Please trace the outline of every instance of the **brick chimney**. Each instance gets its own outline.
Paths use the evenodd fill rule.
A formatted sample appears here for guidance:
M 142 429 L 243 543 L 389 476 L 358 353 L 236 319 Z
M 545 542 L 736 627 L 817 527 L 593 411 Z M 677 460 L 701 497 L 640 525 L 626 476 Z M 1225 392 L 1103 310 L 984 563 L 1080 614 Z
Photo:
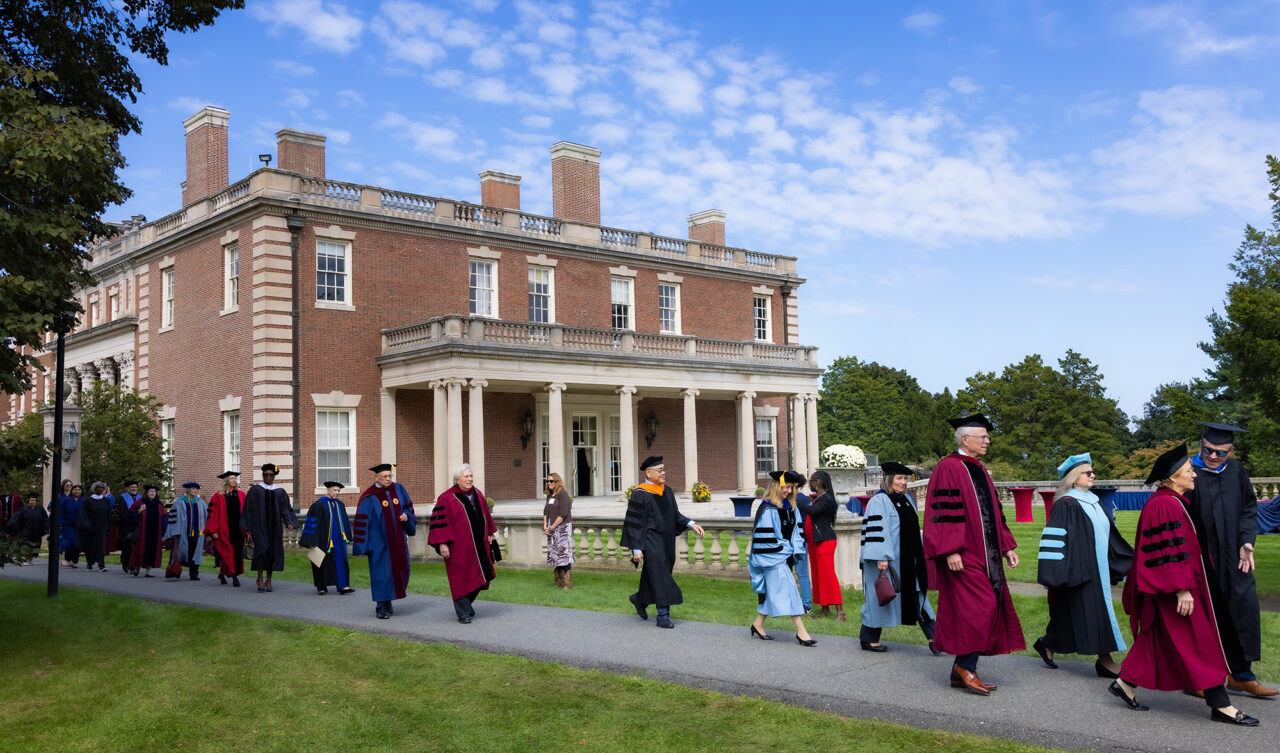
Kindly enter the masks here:
M 183 184 L 183 207 L 220 191 L 228 186 L 228 131 L 229 111 L 209 105 L 183 121 L 186 135 L 186 179 Z
M 553 216 L 564 220 L 594 224 L 600 224 L 600 198 L 599 159 L 601 152 L 594 148 L 562 141 L 551 146 L 552 169 Z
M 721 246 L 725 246 L 725 223 L 726 213 L 718 209 L 710 209 L 688 216 L 688 239 L 698 242 Z
M 479 174 L 481 182 L 481 205 L 489 207 L 516 210 L 520 210 L 520 176 L 491 170 L 486 170 Z
M 325 135 L 285 128 L 277 131 L 277 158 L 278 168 L 285 171 L 295 172 L 310 177 L 325 178 Z

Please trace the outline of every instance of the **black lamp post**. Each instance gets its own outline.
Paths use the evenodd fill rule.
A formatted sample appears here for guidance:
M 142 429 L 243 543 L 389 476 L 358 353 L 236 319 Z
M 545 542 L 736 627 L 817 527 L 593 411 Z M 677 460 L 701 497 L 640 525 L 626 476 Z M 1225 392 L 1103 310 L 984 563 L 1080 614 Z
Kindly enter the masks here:
M 653 442 L 656 438 L 659 424 L 655 414 L 652 410 L 647 419 L 647 428 L 648 432 L 645 437 L 646 445 L 647 448 L 651 448 Z

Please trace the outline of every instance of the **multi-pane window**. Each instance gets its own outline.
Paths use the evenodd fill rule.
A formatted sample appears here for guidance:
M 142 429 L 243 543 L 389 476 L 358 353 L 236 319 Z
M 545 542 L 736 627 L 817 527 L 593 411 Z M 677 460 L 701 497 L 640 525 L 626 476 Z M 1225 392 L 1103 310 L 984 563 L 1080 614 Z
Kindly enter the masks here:
M 496 292 L 496 271 L 494 262 L 480 259 L 469 259 L 469 311 L 473 316 L 492 317 L 497 317 Z
M 175 281 L 173 268 L 168 268 L 162 271 L 162 309 L 161 324 L 162 328 L 168 328 L 174 326 L 175 302 Z
M 621 461 L 620 416 L 614 415 L 609 417 L 609 453 L 608 476 L 608 492 L 618 492 L 622 491 L 621 474 Z
M 97 326 L 102 323 L 101 312 L 101 306 L 100 301 L 95 300 L 91 305 L 91 317 L 90 326 Z
M 176 441 L 176 425 L 174 419 L 169 419 L 161 422 L 161 431 L 163 443 L 163 453 L 166 461 L 171 464 L 174 457 L 174 449 Z
M 528 267 L 528 285 L 529 321 L 537 323 L 550 323 L 554 318 L 552 299 L 552 290 L 553 272 L 550 268 L 536 267 Z
M 624 330 L 634 329 L 632 317 L 633 306 L 632 279 L 613 277 L 611 281 L 611 325 L 613 329 Z
M 223 413 L 224 423 L 224 469 L 238 472 L 240 468 L 240 414 L 237 410 Z
M 337 303 L 349 303 L 348 282 L 350 275 L 349 244 L 341 242 L 318 240 L 316 245 L 317 283 L 317 301 Z
M 108 308 L 110 320 L 113 321 L 119 318 L 120 313 L 119 304 L 119 295 L 115 294 L 111 294 L 108 299 L 109 303 Z
M 771 300 L 768 296 L 755 296 L 753 304 L 754 317 L 754 336 L 755 340 L 767 341 L 771 340 L 770 304 Z
M 758 474 L 766 474 L 773 470 L 777 467 L 776 460 L 777 454 L 776 449 L 775 418 L 769 417 L 756 417 L 755 424 L 756 467 Z
M 668 334 L 680 334 L 680 288 L 677 284 L 660 283 L 658 287 L 659 299 L 658 303 L 659 309 L 659 331 Z
M 353 480 L 354 439 L 353 432 L 353 411 L 344 409 L 338 410 L 318 410 L 316 435 L 317 457 L 317 487 L 328 481 L 337 481 L 347 485 L 351 484 Z
M 224 248 L 224 310 L 230 310 L 238 307 L 239 261 L 238 245 L 231 245 Z
M 540 454 L 541 462 L 541 472 L 540 479 L 546 479 L 551 471 L 550 467 L 549 450 L 549 419 L 547 414 L 543 413 L 540 417 L 539 423 L 541 440 Z

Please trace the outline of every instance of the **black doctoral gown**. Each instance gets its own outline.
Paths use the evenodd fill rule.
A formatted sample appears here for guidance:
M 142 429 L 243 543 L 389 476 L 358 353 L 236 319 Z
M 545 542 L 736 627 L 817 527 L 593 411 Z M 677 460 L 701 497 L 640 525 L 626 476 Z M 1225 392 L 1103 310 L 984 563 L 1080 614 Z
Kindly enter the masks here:
M 1246 469 L 1238 460 L 1229 457 L 1220 472 L 1215 473 L 1197 465 L 1194 490 L 1188 495 L 1191 506 L 1191 516 L 1195 524 L 1224 647 L 1230 663 L 1258 661 L 1261 657 L 1260 612 L 1254 573 L 1242 573 L 1238 567 L 1240 546 L 1254 543 L 1257 536 L 1257 500 Z
M 644 557 L 637 599 L 643 607 L 654 603 L 661 607 L 682 604 L 682 593 L 672 576 L 676 550 L 676 536 L 688 529 L 690 519 L 680 514 L 674 494 L 669 486 L 662 487 L 644 483 L 632 491 L 623 527 L 620 545 L 629 550 L 640 549 Z
M 254 485 L 247 491 L 241 518 L 241 526 L 252 538 L 254 545 L 254 556 L 250 569 L 261 571 L 283 571 L 284 565 L 283 530 L 286 525 L 297 528 L 297 519 L 286 492 L 278 486 L 268 489 L 259 483 Z
M 1046 643 L 1054 652 L 1099 655 L 1124 649 L 1117 622 L 1113 622 L 1114 608 L 1108 609 L 1111 602 L 1111 586 L 1126 577 L 1131 568 L 1134 554 L 1132 547 L 1119 532 L 1109 510 L 1105 510 L 1109 528 L 1103 532 L 1096 531 L 1093 521 L 1074 498 L 1064 495 L 1055 500 L 1042 537 L 1037 582 L 1049 588 L 1049 622 L 1045 632 Z M 1101 534 L 1107 541 L 1107 572 L 1100 572 L 1095 539 Z M 1061 559 L 1051 558 L 1058 553 L 1063 555 Z
M 89 496 L 80 507 L 77 525 L 87 562 L 98 562 L 104 558 L 107 550 L 107 537 L 110 529 L 113 499 L 105 496 L 97 497 Z

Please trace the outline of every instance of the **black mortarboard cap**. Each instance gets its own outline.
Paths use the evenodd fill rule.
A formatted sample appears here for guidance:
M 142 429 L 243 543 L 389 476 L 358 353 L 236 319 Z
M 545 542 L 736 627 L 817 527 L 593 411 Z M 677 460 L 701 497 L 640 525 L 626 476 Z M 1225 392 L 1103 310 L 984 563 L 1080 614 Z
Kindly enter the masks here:
M 26 498 L 27 500 L 34 499 L 40 499 L 40 495 L 37 491 L 32 491 L 27 493 Z
M 1149 485 L 1170 477 L 1177 471 L 1188 456 L 1187 449 L 1184 444 L 1178 444 L 1157 458 L 1145 483 Z
M 272 463 L 264 463 L 260 469 L 262 473 L 268 473 L 279 474 L 279 470 L 278 466 Z
M 891 461 L 880 464 L 880 468 L 884 476 L 897 475 L 913 475 L 912 471 L 908 466 L 896 462 Z
M 231 471 L 227 471 L 218 475 L 217 478 L 221 479 L 225 479 L 231 476 L 239 476 L 240 474 L 239 472 Z
M 138 483 L 137 481 L 132 480 L 128 480 L 124 482 L 123 487 L 126 488 L 132 485 L 134 485 Z
M 390 463 L 382 463 L 369 468 L 370 471 L 374 473 L 381 473 L 386 471 L 390 471 L 394 470 L 394 465 Z
M 1247 433 L 1247 431 L 1241 427 L 1215 422 L 1196 422 L 1205 427 L 1202 433 L 1202 439 L 1208 442 L 1216 445 L 1227 444 L 1233 444 L 1235 440 L 1234 433 L 1239 432 Z
M 786 472 L 782 470 L 777 470 L 769 472 L 769 477 L 780 484 L 784 482 L 784 477 Z
M 187 482 L 183 484 L 183 488 L 194 488 L 199 489 L 201 485 L 197 482 L 191 481 L 192 482 Z
M 981 413 L 969 415 L 948 419 L 948 423 L 955 429 L 963 427 L 982 427 L 990 431 L 994 430 L 994 427 L 988 419 Z
M 336 487 L 340 489 L 345 487 L 341 482 L 333 481 L 327 481 L 322 485 L 326 488 L 331 488 Z
M 649 456 L 640 464 L 640 470 L 644 471 L 653 466 L 658 465 L 663 463 L 663 456 Z
M 801 474 L 792 470 L 787 470 L 784 475 L 785 482 L 789 484 L 802 484 L 806 482 L 806 478 Z

